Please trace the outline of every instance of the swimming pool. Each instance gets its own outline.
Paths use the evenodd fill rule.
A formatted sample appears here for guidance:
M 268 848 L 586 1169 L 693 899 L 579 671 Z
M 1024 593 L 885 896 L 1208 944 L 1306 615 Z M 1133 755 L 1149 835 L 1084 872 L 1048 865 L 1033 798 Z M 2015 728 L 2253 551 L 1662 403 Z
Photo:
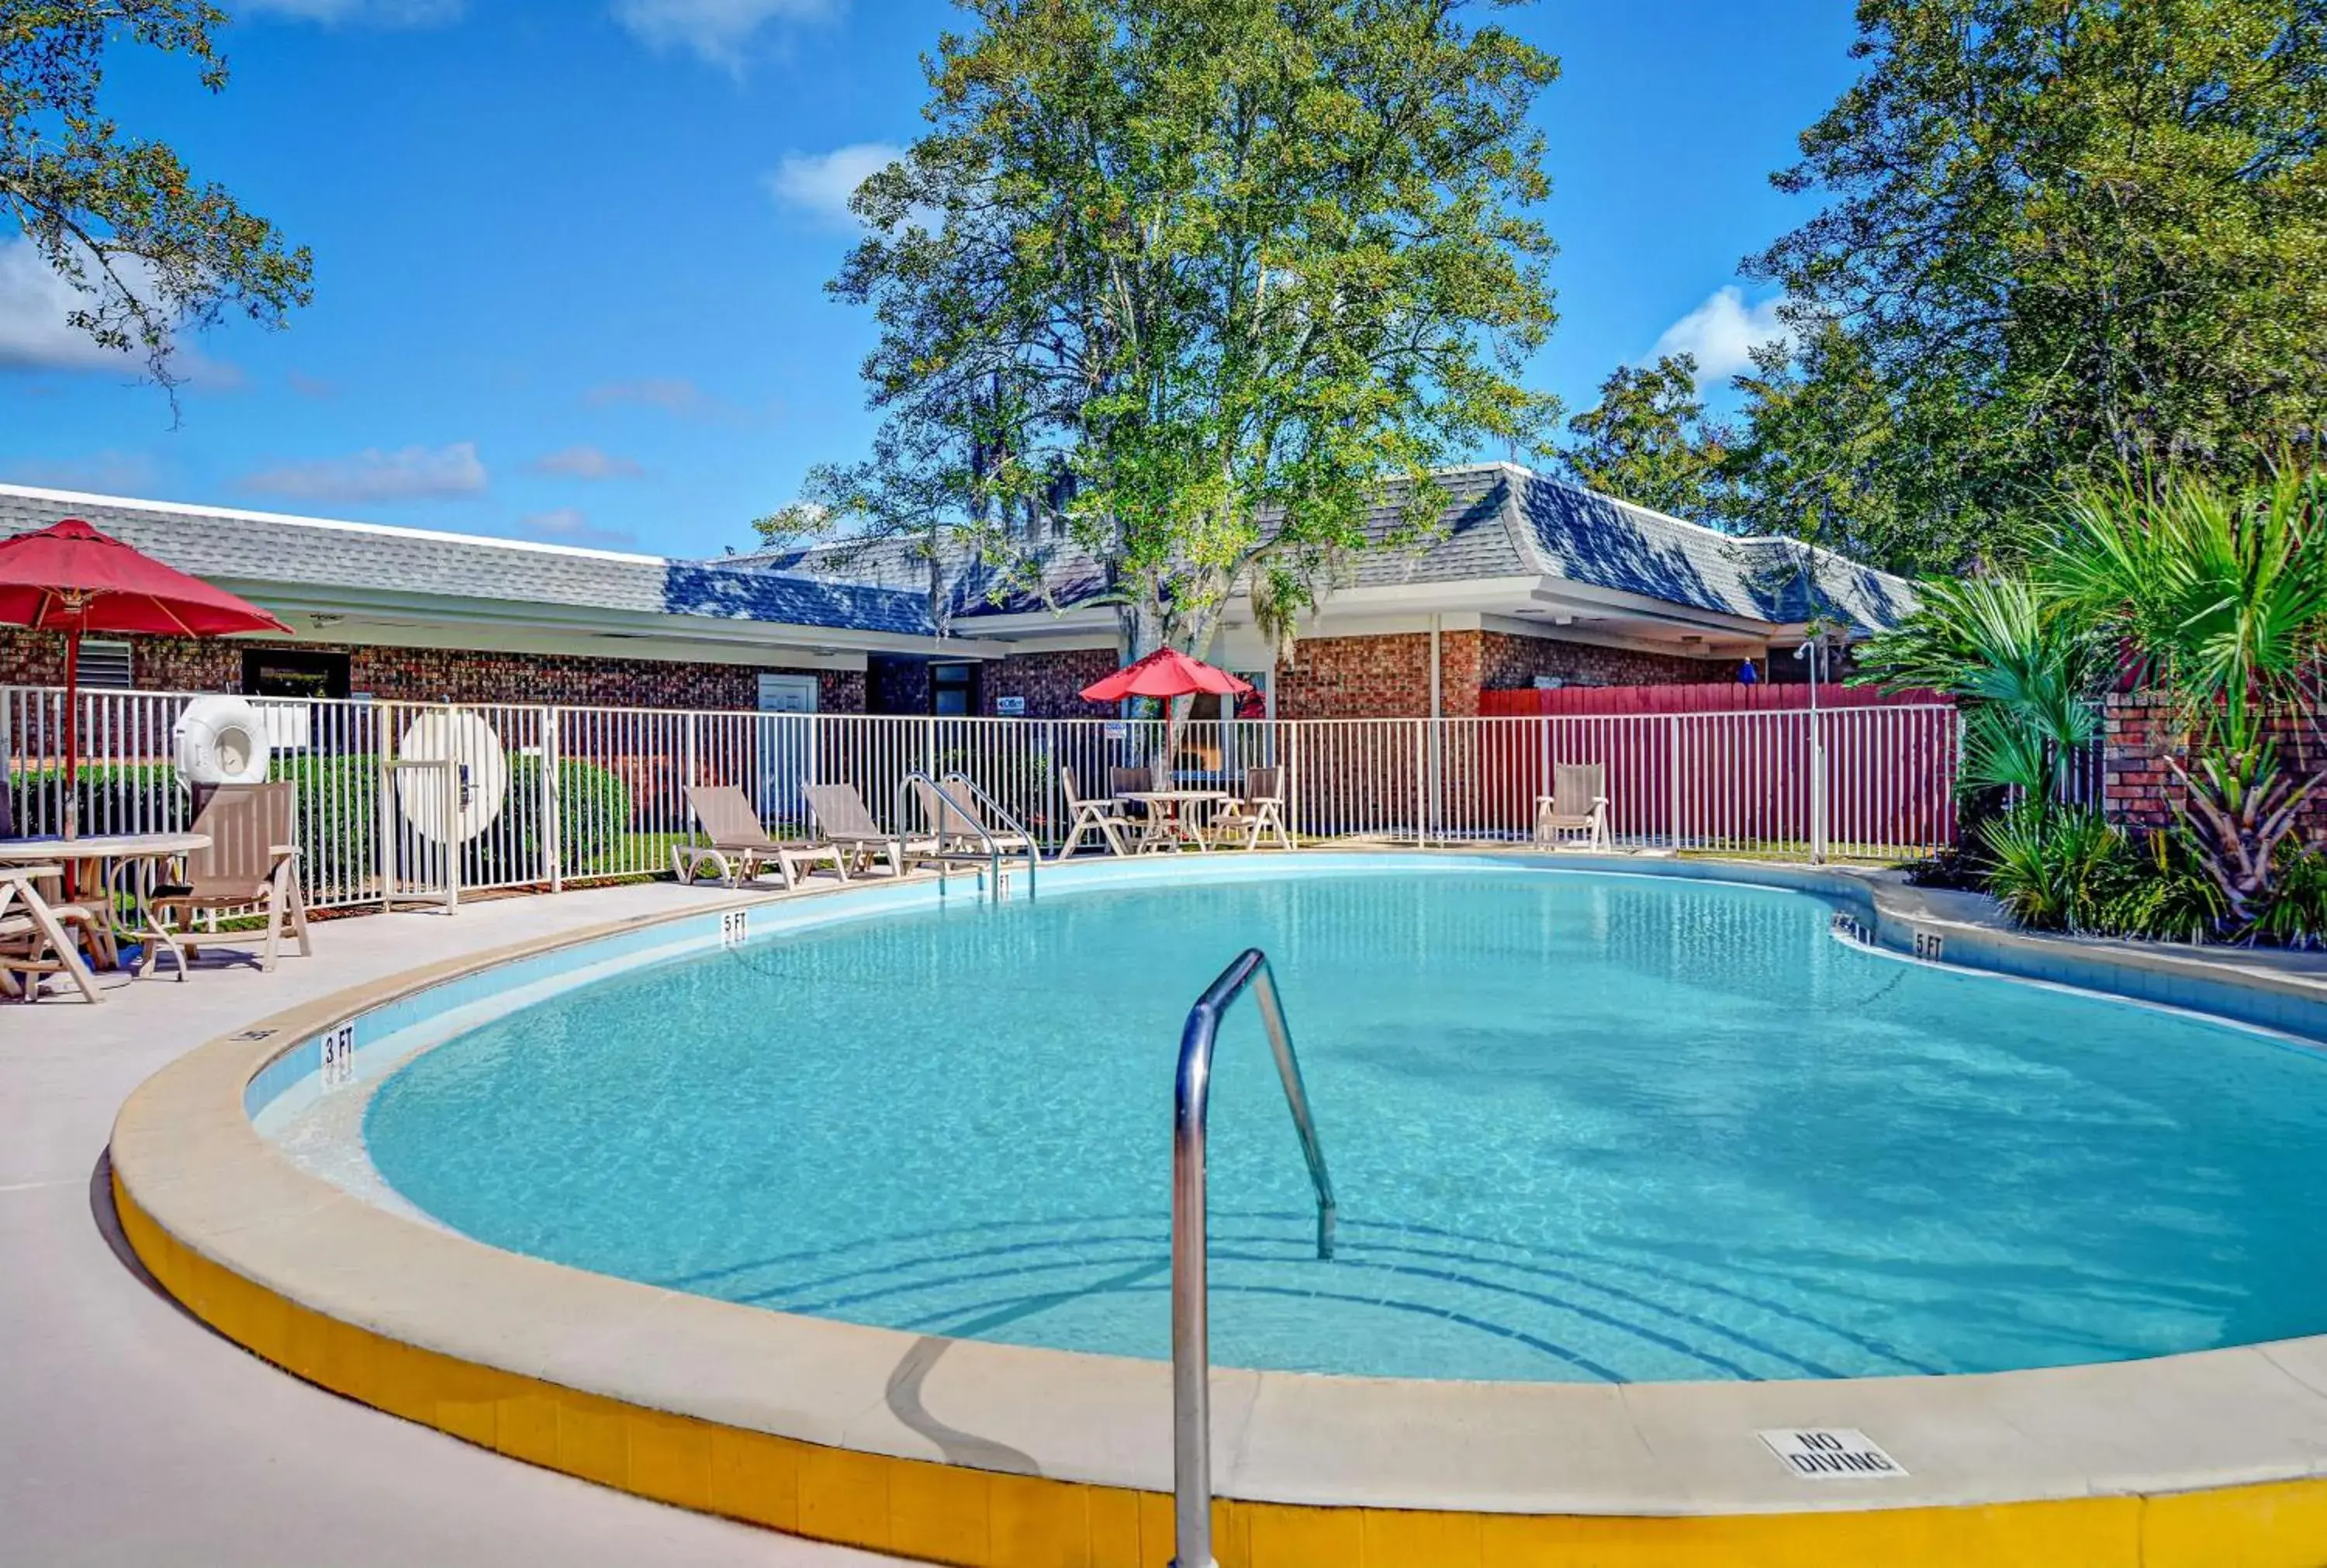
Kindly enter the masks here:
M 1161 1358 L 1168 1343 L 1166 1227 L 1172 1059 L 1188 1003 L 1238 949 L 1260 945 L 1276 962 L 1341 1202 L 1341 1246 L 1332 1263 L 1314 1259 L 1306 1181 L 1254 1019 L 1239 1013 L 1223 1041 L 1212 1104 L 1213 1358 L 1222 1365 L 1438 1378 L 1588 1381 L 1822 1377 L 1995 1370 L 2136 1357 L 2314 1332 L 2327 1314 L 2327 1264 L 2302 1238 L 2327 1189 L 2313 1154 L 2327 1115 L 2327 1062 L 2276 1037 L 2149 1008 L 1907 962 L 1834 939 L 1828 903 L 1799 893 L 1701 882 L 1415 862 L 1283 869 L 1268 879 L 1082 889 L 1001 907 L 960 903 L 822 924 L 559 993 L 418 1055 L 378 1088 L 362 1122 L 369 1158 L 397 1193 L 444 1224 L 493 1245 L 677 1290 L 864 1323 L 1057 1348 Z

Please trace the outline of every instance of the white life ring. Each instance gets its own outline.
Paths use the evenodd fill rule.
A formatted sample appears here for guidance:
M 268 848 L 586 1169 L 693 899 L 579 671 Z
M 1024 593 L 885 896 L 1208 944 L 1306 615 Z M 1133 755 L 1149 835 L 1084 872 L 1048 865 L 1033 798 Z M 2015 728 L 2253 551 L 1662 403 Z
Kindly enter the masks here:
M 397 745 L 399 762 L 449 762 L 453 770 L 449 792 L 441 769 L 397 770 L 395 794 L 401 815 L 422 838 L 434 843 L 464 844 L 484 831 L 499 816 L 508 793 L 509 771 L 504 748 L 490 723 L 479 714 L 455 711 L 433 711 L 421 713 L 406 730 Z
M 181 779 L 191 785 L 254 784 L 266 781 L 270 752 L 268 733 L 255 708 L 238 696 L 199 697 L 186 706 L 173 727 L 173 757 Z

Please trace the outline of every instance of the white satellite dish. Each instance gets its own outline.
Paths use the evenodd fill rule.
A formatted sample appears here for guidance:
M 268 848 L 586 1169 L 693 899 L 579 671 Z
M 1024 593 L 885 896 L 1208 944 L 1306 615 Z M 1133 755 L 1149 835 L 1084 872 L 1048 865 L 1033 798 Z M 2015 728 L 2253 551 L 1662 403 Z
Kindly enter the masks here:
M 398 761 L 450 763 L 453 770 L 449 788 L 442 769 L 398 769 L 395 774 L 397 806 L 404 818 L 421 837 L 431 842 L 458 844 L 474 838 L 498 817 L 508 794 L 509 770 L 504 747 L 489 723 L 480 714 L 447 711 L 422 713 L 406 730 L 398 744 Z
M 266 780 L 270 751 L 268 730 L 252 705 L 238 696 L 197 697 L 182 711 L 173 730 L 174 764 L 182 780 L 190 785 L 257 784 Z

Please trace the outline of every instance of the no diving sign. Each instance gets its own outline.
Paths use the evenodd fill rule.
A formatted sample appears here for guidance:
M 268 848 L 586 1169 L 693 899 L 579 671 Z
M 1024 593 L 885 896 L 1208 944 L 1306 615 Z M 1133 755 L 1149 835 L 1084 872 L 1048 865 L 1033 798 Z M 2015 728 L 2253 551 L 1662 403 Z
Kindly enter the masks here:
M 1756 1434 L 1800 1479 L 1879 1479 L 1907 1476 L 1907 1471 L 1863 1433 L 1855 1429 L 1762 1430 Z

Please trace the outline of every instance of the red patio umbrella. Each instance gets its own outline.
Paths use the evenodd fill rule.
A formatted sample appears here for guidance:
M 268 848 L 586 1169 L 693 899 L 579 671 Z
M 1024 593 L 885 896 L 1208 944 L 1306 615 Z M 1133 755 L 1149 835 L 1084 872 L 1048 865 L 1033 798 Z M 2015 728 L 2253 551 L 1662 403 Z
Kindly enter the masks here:
M 1167 770 L 1176 752 L 1180 720 L 1173 698 L 1200 694 L 1239 695 L 1253 692 L 1252 686 L 1234 675 L 1166 647 L 1082 689 L 1079 695 L 1087 700 L 1103 702 L 1148 696 L 1164 700 L 1167 722 L 1164 756 Z
M 88 631 L 205 637 L 260 630 L 291 631 L 272 615 L 238 597 L 162 563 L 73 518 L 43 529 L 0 540 L 0 623 L 61 631 L 66 639 L 65 823 L 67 837 L 77 829 L 78 659 L 80 639 Z
M 1255 689 L 1238 677 L 1166 647 L 1081 690 L 1079 695 L 1088 701 L 1108 702 L 1136 696 L 1169 699 L 1190 695 L 1205 694 L 1242 695 Z

